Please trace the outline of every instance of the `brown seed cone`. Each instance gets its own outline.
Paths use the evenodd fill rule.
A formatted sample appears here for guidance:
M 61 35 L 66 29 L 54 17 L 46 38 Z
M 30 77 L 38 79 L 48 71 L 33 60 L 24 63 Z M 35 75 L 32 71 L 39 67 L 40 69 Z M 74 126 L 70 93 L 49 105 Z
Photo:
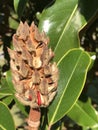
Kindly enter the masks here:
M 29 105 L 32 108 L 47 107 L 54 97 L 56 95 L 57 91 L 58 73 L 58 69 L 56 65 L 56 63 L 50 63 L 51 60 L 54 56 L 54 54 L 51 49 L 48 49 L 49 38 L 46 36 L 44 32 L 40 33 L 38 29 L 33 22 L 29 28 L 28 24 L 26 22 L 24 23 L 20 22 L 20 24 L 17 30 L 16 34 L 13 35 L 13 50 L 9 49 L 8 50 L 11 59 L 10 62 L 12 73 L 12 80 L 16 91 L 16 95 L 17 99 L 25 105 Z

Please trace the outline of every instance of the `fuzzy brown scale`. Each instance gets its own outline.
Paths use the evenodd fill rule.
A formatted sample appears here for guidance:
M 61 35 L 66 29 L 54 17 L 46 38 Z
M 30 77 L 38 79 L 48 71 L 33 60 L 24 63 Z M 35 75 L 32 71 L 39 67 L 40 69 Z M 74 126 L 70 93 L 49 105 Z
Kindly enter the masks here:
M 50 62 L 51 60 L 54 56 L 54 54 L 51 49 L 48 49 L 49 38 L 46 36 L 44 32 L 40 33 L 38 29 L 34 23 L 33 22 L 29 28 L 28 24 L 26 22 L 24 23 L 20 22 L 20 24 L 17 30 L 16 34 L 14 34 L 13 39 L 13 46 L 14 50 L 8 49 L 9 54 L 11 59 L 10 62 L 12 74 L 12 79 L 16 92 L 15 96 L 16 94 L 17 99 L 25 105 L 29 105 L 32 108 L 47 107 L 51 101 L 52 101 L 55 96 L 57 92 L 58 74 L 58 69 L 56 65 L 56 63 L 52 63 Z

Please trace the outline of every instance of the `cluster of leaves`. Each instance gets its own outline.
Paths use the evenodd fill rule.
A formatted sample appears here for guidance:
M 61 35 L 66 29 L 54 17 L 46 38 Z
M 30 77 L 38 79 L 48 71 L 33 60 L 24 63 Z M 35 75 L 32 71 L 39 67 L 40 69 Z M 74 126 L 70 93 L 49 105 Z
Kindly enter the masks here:
M 98 77 L 93 74 L 97 75 L 96 68 L 97 60 L 91 58 L 96 56 L 97 44 L 97 38 L 92 38 L 97 25 L 95 25 L 97 19 L 96 15 L 92 18 L 97 10 L 98 5 L 98 1 L 96 0 L 91 1 L 87 0 L 72 0 L 68 0 L 44 1 L 43 2 L 39 0 L 35 2 L 30 0 L 15 0 L 11 2 L 5 0 L 4 2 L 0 1 L 1 6 L 0 21 L 0 38 L 2 42 L 1 47 L 3 46 L 3 50 L 0 50 L 0 60 L 5 57 L 6 61 L 2 65 L 0 61 L 1 72 L 0 76 L 1 80 L 0 85 L 0 129 L 5 130 L 5 129 L 10 130 L 15 130 L 15 125 L 12 114 L 10 112 L 12 107 L 17 104 L 17 106 L 26 117 L 28 114 L 26 107 L 19 103 L 14 96 L 15 91 L 12 83 L 10 70 L 9 63 L 9 58 L 6 47 L 11 47 L 11 42 L 12 36 L 16 29 L 18 25 L 20 20 L 24 21 L 27 20 L 30 24 L 33 20 L 36 23 L 41 31 L 44 30 L 49 37 L 50 38 L 50 42 L 49 46 L 54 50 L 55 56 L 54 60 L 57 64 L 59 69 L 59 76 L 58 91 L 57 95 L 54 100 L 47 109 L 42 108 L 42 113 L 41 124 L 40 129 L 46 130 L 48 122 L 49 127 L 54 130 L 59 129 L 57 130 L 63 129 L 64 125 L 70 130 L 71 125 L 74 130 L 74 124 L 79 124 L 76 126 L 82 126 L 78 128 L 80 129 L 87 130 L 91 129 L 92 130 L 98 130 L 97 103 L 98 105 L 97 87 L 98 83 L 97 78 Z M 8 124 L 7 120 L 10 120 L 10 123 Z M 90 18 L 92 21 L 88 22 Z M 87 73 L 89 70 L 88 76 L 87 78 Z M 49 4 L 46 8 L 44 7 Z

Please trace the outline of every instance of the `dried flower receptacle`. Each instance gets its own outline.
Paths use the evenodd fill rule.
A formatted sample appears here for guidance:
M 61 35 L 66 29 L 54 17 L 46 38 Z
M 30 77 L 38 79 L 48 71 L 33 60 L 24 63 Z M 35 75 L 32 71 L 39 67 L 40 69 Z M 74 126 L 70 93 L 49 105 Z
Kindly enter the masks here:
M 49 38 L 46 36 L 44 32 L 40 33 L 38 29 L 33 22 L 29 28 L 28 24 L 26 22 L 24 23 L 20 22 L 20 24 L 17 30 L 16 34 L 13 35 L 13 46 L 14 50 L 8 49 L 9 55 L 10 53 L 10 59 L 11 57 L 10 63 L 12 74 L 12 79 L 16 92 L 16 94 L 15 94 L 18 100 L 25 105 L 29 105 L 31 108 L 35 110 L 37 107 L 37 109 L 41 107 L 47 107 L 51 101 L 52 101 L 55 96 L 57 92 L 58 73 L 58 69 L 56 65 L 56 63 L 52 63 L 50 62 L 51 60 L 54 56 L 54 54 L 51 49 L 48 49 Z

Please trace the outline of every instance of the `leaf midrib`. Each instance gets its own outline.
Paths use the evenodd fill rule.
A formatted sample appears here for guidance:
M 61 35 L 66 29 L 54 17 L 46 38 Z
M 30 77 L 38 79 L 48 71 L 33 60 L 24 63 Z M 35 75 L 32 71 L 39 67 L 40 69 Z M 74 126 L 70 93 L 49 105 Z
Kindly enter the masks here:
M 6 128 L 4 128 L 0 123 L 0 127 L 2 130 L 6 130 Z

